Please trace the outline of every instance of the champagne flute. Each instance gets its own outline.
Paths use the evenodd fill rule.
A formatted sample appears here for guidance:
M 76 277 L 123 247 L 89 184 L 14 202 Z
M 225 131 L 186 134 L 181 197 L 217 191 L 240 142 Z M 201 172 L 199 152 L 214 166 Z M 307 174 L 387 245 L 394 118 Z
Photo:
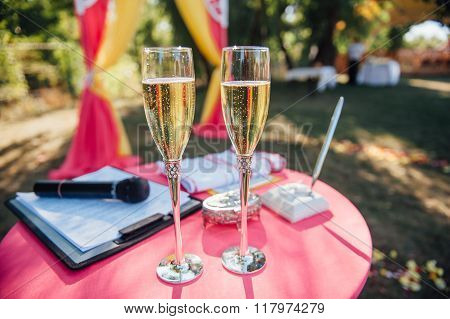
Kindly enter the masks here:
M 203 270 L 203 263 L 198 256 L 191 254 L 183 254 L 180 218 L 180 180 L 181 176 L 180 165 L 183 153 L 188 142 L 194 117 L 195 105 L 195 80 L 191 48 L 174 47 L 176 48 L 144 48 L 142 65 L 144 102 L 146 118 L 153 138 L 163 158 L 170 191 L 173 213 L 175 233 L 175 253 L 162 259 L 157 268 L 157 274 L 161 280 L 176 284 L 188 282 L 199 276 Z
M 240 46 L 224 48 L 222 52 L 221 89 L 222 109 L 227 131 L 236 152 L 240 178 L 241 221 L 240 240 L 240 246 L 228 248 L 222 255 L 222 263 L 225 268 L 234 273 L 243 274 L 253 273 L 262 269 L 267 261 L 263 252 L 254 247 L 248 247 L 247 213 L 249 185 L 251 174 L 251 159 L 256 146 L 261 137 L 267 117 L 270 95 L 270 60 L 269 49 L 264 47 Z

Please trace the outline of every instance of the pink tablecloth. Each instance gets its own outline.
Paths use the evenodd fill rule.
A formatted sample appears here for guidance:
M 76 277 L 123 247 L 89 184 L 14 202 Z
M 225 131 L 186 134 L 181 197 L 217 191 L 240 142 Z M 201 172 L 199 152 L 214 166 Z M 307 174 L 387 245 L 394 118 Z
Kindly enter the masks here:
M 235 227 L 214 225 L 203 230 L 200 212 L 181 221 L 185 251 L 196 253 L 204 260 L 205 270 L 202 276 L 193 283 L 180 287 L 169 286 L 158 280 L 154 269 L 162 257 L 172 253 L 174 237 L 172 226 L 124 251 L 79 271 L 72 271 L 63 264 L 20 222 L 13 227 L 0 244 L 0 298 L 240 298 L 353 298 L 358 296 L 366 281 L 370 265 L 372 246 L 370 233 L 365 221 L 357 209 L 349 200 L 325 183 L 318 182 L 315 190 L 328 198 L 331 210 L 295 224 L 291 224 L 267 209 L 262 209 L 260 221 L 249 222 L 250 244 L 262 249 L 267 257 L 267 265 L 261 273 L 253 276 L 237 276 L 228 272 L 222 267 L 220 257 L 223 250 L 232 244 L 237 245 L 240 238 Z M 286 177 L 280 184 L 295 181 L 306 181 L 310 178 L 295 171 L 286 170 L 279 175 Z M 165 180 L 150 171 L 140 168 L 140 174 L 157 181 Z M 257 190 L 261 193 L 272 185 Z

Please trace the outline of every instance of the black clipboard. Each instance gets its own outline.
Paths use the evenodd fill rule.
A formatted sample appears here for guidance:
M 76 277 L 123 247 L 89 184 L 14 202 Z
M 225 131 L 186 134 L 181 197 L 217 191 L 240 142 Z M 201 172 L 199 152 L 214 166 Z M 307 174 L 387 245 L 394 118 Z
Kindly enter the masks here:
M 173 224 L 173 218 L 170 214 L 165 216 L 158 214 L 154 215 L 137 223 L 127 227 L 119 232 L 123 233 L 120 238 L 103 244 L 87 251 L 83 252 L 71 243 L 33 212 L 14 197 L 5 202 L 5 206 L 15 214 L 59 259 L 71 269 L 81 269 L 95 262 L 103 259 L 121 251 L 160 231 L 165 228 Z M 185 218 L 198 210 L 202 207 L 202 202 L 191 197 L 190 201 L 180 206 L 181 214 L 181 218 Z

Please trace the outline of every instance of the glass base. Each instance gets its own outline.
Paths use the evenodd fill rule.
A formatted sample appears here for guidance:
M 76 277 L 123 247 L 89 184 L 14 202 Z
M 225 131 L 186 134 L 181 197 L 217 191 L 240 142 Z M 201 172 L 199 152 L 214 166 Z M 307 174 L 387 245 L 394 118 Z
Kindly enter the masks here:
M 189 282 L 195 279 L 200 276 L 203 270 L 203 263 L 201 259 L 197 256 L 193 254 L 185 254 L 183 263 L 178 266 L 175 262 L 175 255 L 171 255 L 161 260 L 156 270 L 158 277 L 162 280 L 169 283 L 174 284 L 180 284 Z
M 266 258 L 263 252 L 253 247 L 248 247 L 248 254 L 244 256 L 239 256 L 239 247 L 230 247 L 223 252 L 222 257 L 222 263 L 225 268 L 230 271 L 237 274 L 250 274 L 255 273 L 261 270 L 265 266 L 266 262 Z

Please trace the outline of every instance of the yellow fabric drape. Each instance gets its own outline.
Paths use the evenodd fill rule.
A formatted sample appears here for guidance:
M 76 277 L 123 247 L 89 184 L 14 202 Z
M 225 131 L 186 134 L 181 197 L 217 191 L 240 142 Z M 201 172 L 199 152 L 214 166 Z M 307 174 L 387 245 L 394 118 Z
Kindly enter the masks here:
M 214 111 L 214 107 L 218 97 L 220 96 L 220 85 L 221 81 L 220 66 L 216 66 L 211 75 L 210 81 L 206 95 L 200 121 L 202 123 L 206 122 L 210 117 Z
M 210 82 L 205 100 L 201 117 L 201 122 L 207 121 L 214 109 L 215 104 L 220 94 L 220 74 L 221 52 L 215 43 L 213 36 L 210 31 L 208 13 L 204 5 L 203 0 L 175 0 L 176 5 L 184 21 L 198 48 L 202 54 L 215 68 L 212 74 Z
M 99 68 L 96 70 L 104 70 L 114 65 L 127 48 L 129 43 L 135 32 L 139 21 L 140 11 L 145 0 L 110 0 L 106 24 L 104 33 L 100 47 L 96 58 L 95 65 Z M 131 148 L 122 122 L 119 115 L 110 102 L 109 104 L 115 117 L 120 136 L 119 155 L 127 155 L 131 154 Z M 107 100 L 107 94 L 102 85 L 99 72 L 95 72 L 92 85 L 92 89 Z

